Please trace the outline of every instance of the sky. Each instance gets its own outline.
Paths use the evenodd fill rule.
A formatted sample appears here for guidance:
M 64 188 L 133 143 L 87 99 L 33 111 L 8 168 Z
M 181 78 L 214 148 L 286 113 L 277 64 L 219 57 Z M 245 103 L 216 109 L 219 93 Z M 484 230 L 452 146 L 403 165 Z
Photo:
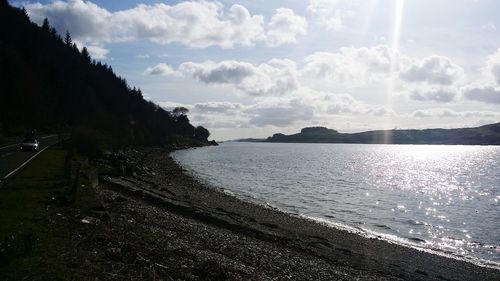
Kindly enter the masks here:
M 60 0 L 54 1 L 9 1 L 16 6 L 24 6 L 32 21 L 40 25 L 45 17 L 63 36 L 68 30 L 79 47 L 86 46 L 94 59 L 107 63 L 131 85 L 141 89 L 144 97 L 167 109 L 182 105 L 190 110 L 188 115 L 193 124 L 207 127 L 215 140 L 270 136 L 275 133 L 294 133 L 307 126 L 324 126 L 343 132 L 356 132 L 375 129 L 436 128 L 473 127 L 500 121 L 500 0 L 347 0 L 229 1 L 156 1 L 136 0 L 104 1 Z

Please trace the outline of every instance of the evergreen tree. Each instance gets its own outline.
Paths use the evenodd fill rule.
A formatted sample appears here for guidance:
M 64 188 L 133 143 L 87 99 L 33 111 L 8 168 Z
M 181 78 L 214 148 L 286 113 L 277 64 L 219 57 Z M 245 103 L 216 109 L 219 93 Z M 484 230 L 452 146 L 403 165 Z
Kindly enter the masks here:
M 69 32 L 67 31 L 66 30 L 65 40 L 64 38 L 64 43 L 68 46 L 72 46 L 73 44 L 71 36 Z
M 106 147 L 133 144 L 163 144 L 184 139 L 195 140 L 195 128 L 186 116 L 188 111 L 185 107 L 177 109 L 174 114 L 143 98 L 141 90 L 130 86 L 125 79 L 115 74 L 110 66 L 91 59 L 87 48 L 78 51 L 69 33 L 62 39 L 46 18 L 40 27 L 32 23 L 22 10 L 11 6 L 4 0 L 0 0 L 0 77 L 0 121 L 4 133 L 15 132 L 23 132 L 25 128 L 34 128 L 47 130 L 72 132 L 76 135 L 82 132 L 102 142 L 108 142 Z M 196 136 L 201 140 L 204 131 L 199 129 Z M 178 134 L 185 138 L 176 138 Z
M 42 25 L 42 29 L 45 34 L 48 34 L 50 31 L 50 26 L 49 22 L 47 18 L 45 18 Z
M 82 49 L 81 54 L 84 60 L 88 62 L 92 61 L 91 60 L 91 59 L 90 55 L 86 47 L 84 46 Z
M 49 31 L 51 38 L 58 40 L 60 40 L 60 36 L 58 35 L 56 30 L 54 29 L 56 28 L 51 27 L 50 29 L 50 33 Z

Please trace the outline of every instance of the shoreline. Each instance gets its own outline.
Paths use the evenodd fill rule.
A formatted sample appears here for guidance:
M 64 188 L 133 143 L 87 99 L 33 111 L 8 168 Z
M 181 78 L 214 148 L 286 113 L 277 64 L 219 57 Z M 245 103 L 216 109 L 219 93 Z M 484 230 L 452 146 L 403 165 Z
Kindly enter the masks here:
M 280 210 L 244 200 L 201 182 L 178 164 L 170 155 L 170 151 L 163 149 L 142 149 L 125 156 L 129 159 L 141 159 L 140 164 L 148 168 L 150 174 L 104 179 L 105 184 L 108 188 L 133 197 L 138 195 L 148 204 L 164 208 L 168 211 L 215 227 L 219 230 L 228 230 L 236 235 L 237 239 L 255 239 L 269 243 L 283 251 L 291 251 L 302 257 L 316 260 L 317 264 L 326 262 L 326 266 L 349 272 L 346 276 L 363 279 L 380 280 L 392 279 L 429 280 L 457 280 L 500 279 L 500 268 L 481 266 L 470 261 L 445 256 L 398 244 L 375 237 L 369 237 L 339 229 L 312 219 L 284 212 Z M 325 266 L 312 270 L 318 274 Z M 239 244 L 242 251 L 249 245 Z M 280 268 L 272 273 L 280 275 Z
M 479 266 L 500 270 L 500 261 L 490 260 L 478 256 L 464 255 L 443 249 L 429 247 L 424 245 L 427 241 L 416 238 L 407 237 L 390 234 L 367 228 L 351 226 L 347 224 L 318 216 L 317 217 L 304 215 L 297 212 L 289 211 L 279 206 L 279 202 L 272 203 L 264 200 L 263 198 L 258 199 L 249 195 L 242 194 L 238 194 L 230 189 L 217 186 L 197 175 L 195 171 L 183 166 L 181 162 L 174 158 L 174 161 L 180 168 L 184 170 L 187 177 L 192 177 L 201 184 L 217 192 L 221 192 L 234 197 L 242 201 L 249 202 L 265 208 L 269 207 L 283 213 L 299 219 L 309 220 L 322 225 L 362 236 L 363 238 L 372 239 L 379 239 L 387 242 L 405 247 L 414 249 L 431 254 L 466 262 Z M 199 149 L 204 147 L 195 147 L 191 148 L 187 148 L 188 150 L 195 149 Z M 173 150 L 169 155 L 178 151 L 187 149 Z M 414 145 L 412 144 L 395 144 L 398 145 Z
M 310 217 L 298 215 L 299 218 L 313 221 L 319 224 L 323 224 L 326 226 L 357 235 L 367 239 L 379 239 L 390 244 L 396 245 L 419 251 L 433 255 L 441 256 L 445 258 L 453 259 L 464 262 L 470 263 L 477 266 L 500 270 L 500 263 L 472 256 L 464 256 L 455 254 L 452 252 L 448 252 L 441 250 L 421 246 L 418 244 L 410 241 L 410 239 L 393 235 L 387 235 L 378 232 L 365 229 L 360 229 L 325 220 L 320 218 Z M 388 237 L 383 236 L 395 236 L 397 239 L 392 239 Z

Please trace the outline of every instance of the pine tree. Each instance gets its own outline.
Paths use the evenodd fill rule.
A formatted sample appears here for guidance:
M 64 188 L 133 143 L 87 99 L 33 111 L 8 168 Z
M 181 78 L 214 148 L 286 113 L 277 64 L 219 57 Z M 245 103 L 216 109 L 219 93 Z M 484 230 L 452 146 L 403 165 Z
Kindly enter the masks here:
M 67 31 L 66 30 L 66 35 L 64 41 L 64 43 L 68 46 L 72 46 L 73 43 L 72 40 L 70 33 Z
M 57 33 L 58 32 L 54 29 L 56 28 L 50 27 L 50 31 L 49 31 L 51 38 L 55 39 L 60 41 L 61 38 L 60 37 Z
M 50 31 L 50 26 L 49 22 L 47 18 L 45 18 L 42 25 L 42 29 L 44 33 L 48 34 Z
M 9 43 L 0 45 L 0 84 L 3 88 L 0 92 L 0 128 L 2 132 L 17 132 L 25 128 L 44 128 L 48 130 L 72 130 L 83 134 L 92 133 L 87 137 L 105 140 L 103 145 L 120 147 L 131 143 L 159 145 L 176 141 L 176 133 L 191 139 L 194 135 L 194 129 L 186 115 L 177 117 L 150 101 L 144 100 L 140 89 L 130 86 L 124 78 L 115 74 L 111 66 L 92 59 L 87 48 L 78 51 L 69 32 L 61 37 L 45 18 L 40 28 L 31 22 L 20 8 L 9 7 L 7 0 L 0 0 L 0 41 Z M 197 137 L 202 139 L 206 132 L 198 129 Z
M 81 54 L 85 61 L 90 62 L 91 60 L 90 54 L 89 53 L 86 47 L 83 47 L 81 53 Z
M 26 7 L 22 7 L 21 10 L 25 17 L 28 18 L 29 18 L 29 16 L 26 9 L 24 8 Z

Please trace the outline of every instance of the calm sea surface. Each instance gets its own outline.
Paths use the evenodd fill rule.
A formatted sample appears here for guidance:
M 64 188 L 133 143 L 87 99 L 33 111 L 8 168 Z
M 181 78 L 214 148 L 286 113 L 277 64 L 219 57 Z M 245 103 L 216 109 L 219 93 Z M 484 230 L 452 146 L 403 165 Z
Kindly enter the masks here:
M 276 207 L 285 211 L 357 230 L 372 235 L 381 235 L 387 239 L 422 248 L 429 248 L 455 255 L 478 258 L 500 263 L 500 146 L 392 145 L 342 144 L 285 144 L 263 143 L 224 143 L 219 146 L 177 151 L 172 156 L 196 176 L 212 185 L 229 191 L 238 196 Z

